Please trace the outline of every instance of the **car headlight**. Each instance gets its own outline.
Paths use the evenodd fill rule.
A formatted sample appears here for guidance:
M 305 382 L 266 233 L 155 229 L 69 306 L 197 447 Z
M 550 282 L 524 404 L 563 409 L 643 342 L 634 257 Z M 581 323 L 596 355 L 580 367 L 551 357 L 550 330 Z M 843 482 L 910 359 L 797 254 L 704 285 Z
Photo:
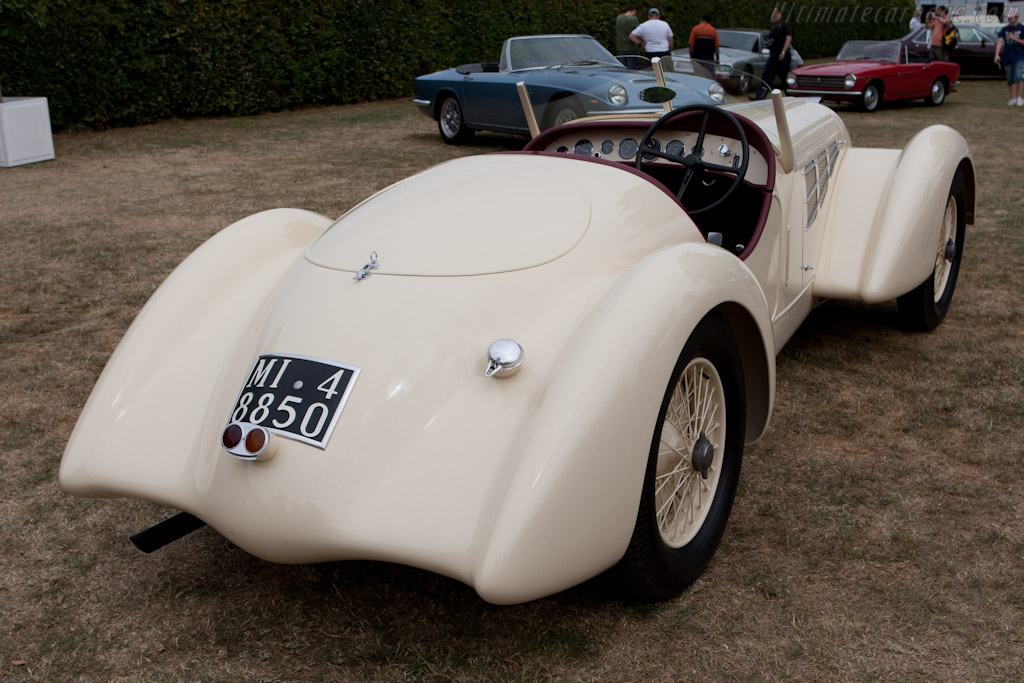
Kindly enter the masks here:
M 721 84 L 717 82 L 713 82 L 708 88 L 708 93 L 712 100 L 713 100 L 717 103 L 722 104 L 726 102 L 725 90 Z
M 797 83 L 797 79 L 795 73 L 789 72 L 786 77 L 786 81 L 787 87 L 794 87 Z
M 844 79 L 844 85 L 846 89 L 851 89 L 855 87 L 857 81 L 856 77 L 852 74 L 847 74 Z
M 608 98 L 614 105 L 624 105 L 628 103 L 628 97 L 626 89 L 622 85 L 614 84 L 608 89 Z

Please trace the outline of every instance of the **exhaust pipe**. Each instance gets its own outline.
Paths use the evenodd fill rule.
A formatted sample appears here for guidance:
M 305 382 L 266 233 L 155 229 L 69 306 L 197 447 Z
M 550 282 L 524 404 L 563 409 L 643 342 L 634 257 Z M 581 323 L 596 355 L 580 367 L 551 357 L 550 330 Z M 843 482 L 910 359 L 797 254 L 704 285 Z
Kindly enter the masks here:
M 172 517 L 130 537 L 133 544 L 140 550 L 146 553 L 151 553 L 206 525 L 204 521 L 186 512 L 182 512 Z

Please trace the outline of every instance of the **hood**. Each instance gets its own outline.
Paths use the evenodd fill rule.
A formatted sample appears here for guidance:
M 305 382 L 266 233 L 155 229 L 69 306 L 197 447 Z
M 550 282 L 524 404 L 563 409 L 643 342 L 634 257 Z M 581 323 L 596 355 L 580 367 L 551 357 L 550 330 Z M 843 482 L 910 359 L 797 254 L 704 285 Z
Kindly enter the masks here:
M 719 53 L 721 64 L 730 66 L 737 65 L 744 67 L 752 60 L 760 58 L 760 53 L 740 48 L 720 47 Z M 802 65 L 803 61 L 795 48 L 791 48 L 791 68 L 796 68 Z M 689 48 L 683 48 L 673 51 L 673 55 L 689 58 Z
M 837 62 L 801 67 L 798 75 L 809 76 L 844 76 L 848 74 L 859 75 L 868 72 L 873 72 L 881 68 L 895 66 L 890 62 L 884 62 L 863 60 Z
M 631 103 L 636 101 L 635 94 L 644 89 L 658 84 L 652 72 L 592 67 L 563 67 L 558 69 L 537 72 L 528 76 L 526 81 L 528 85 L 545 85 L 561 91 L 565 83 L 561 75 L 569 74 L 584 80 L 575 82 L 573 87 L 582 92 L 588 92 L 603 101 L 607 99 L 607 89 L 613 84 L 617 83 L 626 87 L 630 94 Z M 708 87 L 713 81 L 697 76 L 666 71 L 665 76 L 667 82 L 681 97 L 687 103 L 695 101 L 694 96 L 709 102 Z M 560 76 L 549 79 L 554 73 Z
M 742 60 L 746 60 L 759 55 L 757 53 L 736 48 L 720 47 L 719 53 L 721 62 L 726 63 L 731 63 Z M 687 48 L 687 55 L 689 52 Z

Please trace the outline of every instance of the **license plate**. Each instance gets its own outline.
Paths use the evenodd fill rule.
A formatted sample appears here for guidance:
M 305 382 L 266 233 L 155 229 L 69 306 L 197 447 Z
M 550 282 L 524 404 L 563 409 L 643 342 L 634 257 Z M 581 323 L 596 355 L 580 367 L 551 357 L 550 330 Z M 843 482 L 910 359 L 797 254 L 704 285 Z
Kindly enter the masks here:
M 232 409 L 229 423 L 244 423 L 259 425 L 276 434 L 325 449 L 356 380 L 360 372 L 359 368 L 323 359 L 296 355 L 266 354 L 258 357 Z

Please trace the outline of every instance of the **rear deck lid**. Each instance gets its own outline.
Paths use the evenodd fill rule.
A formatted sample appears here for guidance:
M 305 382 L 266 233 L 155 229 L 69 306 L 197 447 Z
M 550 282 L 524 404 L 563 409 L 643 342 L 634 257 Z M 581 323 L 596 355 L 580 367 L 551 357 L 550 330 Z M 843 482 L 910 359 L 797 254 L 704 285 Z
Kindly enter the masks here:
M 455 160 L 430 169 L 373 196 L 336 221 L 307 251 L 307 260 L 319 266 L 357 273 L 376 252 L 379 267 L 372 275 L 467 276 L 520 270 L 550 262 L 567 253 L 581 240 L 590 222 L 590 204 L 580 187 L 567 176 L 531 155 L 503 154 Z

